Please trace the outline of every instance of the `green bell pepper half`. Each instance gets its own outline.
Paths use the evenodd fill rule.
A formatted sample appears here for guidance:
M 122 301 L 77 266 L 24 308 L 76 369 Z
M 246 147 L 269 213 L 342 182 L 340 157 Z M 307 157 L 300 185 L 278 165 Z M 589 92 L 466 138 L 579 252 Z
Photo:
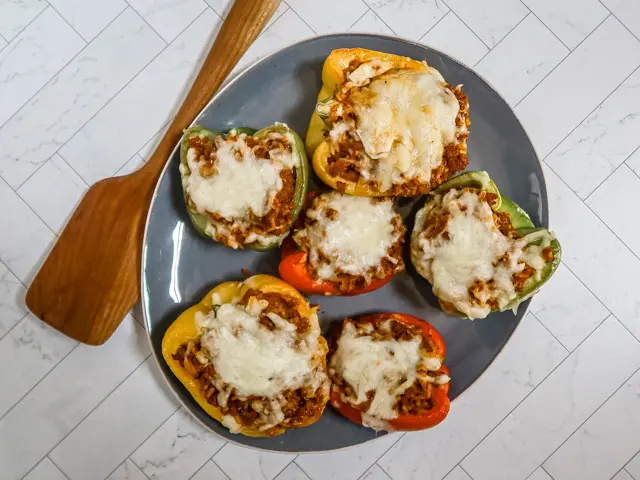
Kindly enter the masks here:
M 451 189 L 472 188 L 486 191 L 497 195 L 497 200 L 492 206 L 495 211 L 509 214 L 512 224 L 518 235 L 526 239 L 528 245 L 540 245 L 543 241 L 548 241 L 554 256 L 553 260 L 547 263 L 540 273 L 539 278 L 531 277 L 525 282 L 523 290 L 513 301 L 503 307 L 500 311 L 512 310 L 538 292 L 541 287 L 545 284 L 557 269 L 561 261 L 562 250 L 559 242 L 548 229 L 535 227 L 528 214 L 514 202 L 500 193 L 496 185 L 485 171 L 471 171 L 456 176 L 436 188 L 427 198 L 425 205 L 432 199 L 434 194 L 443 194 Z M 456 310 L 452 312 L 446 309 L 448 313 L 464 318 L 468 318 L 465 314 Z
M 185 130 L 180 148 L 180 161 L 186 168 L 186 174 L 181 174 L 181 178 L 190 173 L 187 162 L 188 142 L 190 137 L 204 135 L 213 141 L 218 136 L 225 137 L 230 134 L 239 134 L 243 133 L 249 136 L 263 137 L 272 132 L 277 132 L 282 134 L 289 133 L 293 136 L 292 154 L 299 157 L 299 165 L 295 167 L 294 207 L 289 225 L 291 226 L 298 216 L 304 204 L 309 182 L 309 168 L 304 145 L 298 134 L 283 124 L 276 124 L 257 131 L 247 127 L 238 127 L 230 130 L 226 133 L 209 130 L 204 127 L 197 125 Z M 207 238 L 212 237 L 205 232 L 210 222 L 208 215 L 192 211 L 187 204 L 187 210 L 190 218 L 198 233 Z M 279 247 L 282 241 L 289 234 L 289 230 L 269 244 L 265 245 L 255 242 L 243 246 L 256 251 L 266 251 Z M 183 184 L 183 191 L 186 205 L 187 194 Z

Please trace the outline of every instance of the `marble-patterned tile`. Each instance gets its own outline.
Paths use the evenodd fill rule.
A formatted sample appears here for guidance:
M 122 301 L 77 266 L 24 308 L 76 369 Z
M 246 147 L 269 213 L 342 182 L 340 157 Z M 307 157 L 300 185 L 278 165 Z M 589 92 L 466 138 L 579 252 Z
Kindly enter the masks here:
M 359 480 L 391 480 L 389 476 L 375 463 Z
M 561 264 L 550 280 L 532 300 L 530 310 L 538 319 L 569 351 L 573 351 L 577 346 L 607 318 L 609 311 L 575 276 L 565 265 Z
M 542 467 L 538 467 L 527 479 L 528 480 L 553 480 L 549 475 Z
M 495 361 L 473 385 L 452 403 L 452 408 L 446 420 L 435 428 L 422 432 L 408 433 L 377 462 L 392 479 L 415 480 L 440 480 L 450 471 L 528 394 L 567 356 L 567 352 L 532 315 L 527 314 Z
M 12 118 L 0 128 L 0 144 L 4 145 L 0 153 L 0 175 L 15 188 L 22 183 L 61 146 L 114 95 L 142 69 L 165 45 L 157 34 L 129 7 L 69 63 Z
M 66 476 L 51 462 L 47 456 L 22 480 L 67 480 Z
M 602 3 L 615 15 L 624 23 L 627 28 L 632 31 L 637 38 L 640 38 L 640 3 L 635 0 L 602 0 Z
M 627 328 L 640 338 L 640 291 L 636 288 L 637 274 L 640 269 L 640 261 L 611 231 L 559 178 L 551 169 L 543 165 L 548 191 L 549 209 L 553 214 L 553 223 L 554 229 L 563 247 L 563 261 L 567 266 Z
M 0 259 L 20 280 L 25 285 L 29 284 L 54 241 L 55 237 L 51 231 L 10 187 L 0 178 L 0 232 L 11 232 L 11 235 L 0 235 Z
M 640 189 L 640 178 L 624 163 L 601 185 L 596 189 L 586 202 L 593 210 L 618 236 L 636 255 L 640 257 L 640 226 L 637 222 L 629 221 L 629 211 L 623 206 L 630 206 L 637 203 L 637 193 Z
M 227 15 L 232 5 L 234 0 L 205 0 L 214 11 L 222 18 L 226 18 Z M 289 9 L 289 8 L 286 2 L 282 1 L 277 8 L 273 15 L 266 24 L 264 29 L 266 29 L 273 23 L 283 14 Z
M 228 442 L 212 459 L 231 480 L 273 480 L 295 457 L 295 455 L 287 454 L 273 453 L 244 448 Z
M 560 2 L 553 0 L 521 0 L 545 25 L 551 29 L 568 48 L 573 49 L 589 35 L 607 16 L 608 12 L 598 0 L 564 0 Z
M 359 33 L 376 33 L 386 35 L 394 35 L 394 33 L 388 25 L 377 15 L 372 10 L 368 10 L 349 30 L 350 32 Z
M 544 463 L 544 468 L 556 480 L 596 480 L 612 477 L 640 448 L 640 372 L 637 372 L 590 418 L 548 459 Z
M 481 2 L 465 0 L 447 0 L 447 4 L 461 19 L 467 25 L 484 41 L 486 45 L 492 48 L 506 36 L 508 32 L 514 28 L 529 12 L 526 6 L 519 0 L 486 0 Z
M 181 407 L 133 453 L 130 457 L 146 476 L 155 480 L 187 480 L 199 470 L 225 443 L 223 439 L 207 430 L 186 411 Z
M 516 104 L 540 82 L 554 68 L 566 57 L 569 51 L 534 15 L 529 15 L 516 27 L 485 57 L 476 66 L 477 71 L 491 82 L 491 83 L 512 107 Z
M 128 6 L 125 0 L 47 0 L 87 42 L 92 40 Z
M 148 478 L 135 464 L 131 459 L 127 458 L 108 478 L 107 476 L 107 480 L 148 480 Z
M 276 480 L 309 480 L 309 477 L 292 461 L 276 478 Z
M 85 46 L 85 42 L 52 8 L 48 8 L 0 52 L 0 125 L 4 124 L 14 113 L 42 87 L 71 59 Z
M 363 0 L 325 0 L 321 2 L 302 0 L 286 0 L 290 7 L 318 34 L 332 33 L 346 30 L 352 25 L 366 12 L 368 7 Z
M 636 479 L 640 478 L 640 451 L 625 465 L 625 469 L 629 473 Z
M 129 5 L 137 11 L 166 42 L 171 42 L 191 23 L 202 13 L 207 6 L 203 0 L 128 0 Z
M 47 0 L 34 0 L 6 1 L 0 2 L 0 35 L 9 42 L 16 36 L 44 10 L 48 5 Z
M 55 154 L 52 158 L 47 161 L 43 166 L 20 187 L 17 192 L 21 197 L 52 230 L 59 234 L 87 189 L 87 185 L 59 155 Z
M 23 285 L 4 264 L 0 262 L 0 339 L 23 318 L 28 312 L 24 298 L 26 293 L 26 289 Z
M 445 480 L 473 480 L 458 464 L 444 479 Z
M 372 10 L 390 26 L 396 34 L 413 40 L 417 40 L 424 36 L 441 19 L 446 15 L 449 10 L 445 3 L 439 0 L 369 0 L 369 4 Z
M 52 451 L 49 456 L 65 473 L 72 480 L 83 480 L 90 477 L 102 478 L 109 474 L 142 442 L 168 419 L 178 408 L 178 403 L 162 376 L 154 358 L 150 357 L 137 369 L 61 442 Z
M 546 157 L 570 131 L 574 128 L 618 86 L 640 63 L 640 44 L 614 17 L 609 17 L 517 106 L 515 110 L 525 127 L 540 157 Z M 589 82 L 585 82 L 584 78 L 589 78 Z M 617 55 L 610 55 L 613 50 Z
M 162 126 L 160 130 L 155 133 L 140 149 L 137 154 L 145 161 L 148 161 L 151 156 L 155 151 L 155 150 L 164 136 L 174 118 L 171 118 L 169 122 Z
M 611 480 L 634 480 L 634 479 L 625 469 L 621 469 Z
M 640 128 L 640 68 L 628 78 L 565 139 L 550 154 L 546 161 L 563 180 L 583 199 L 587 198 L 601 182 L 605 179 L 640 146 L 640 138 L 635 134 Z
M 208 461 L 190 480 L 229 480 L 225 473 L 212 461 Z
M 112 176 L 177 112 L 198 69 L 221 22 L 215 13 L 208 8 L 199 18 L 147 66 L 96 115 L 79 130 L 60 150 L 60 154 L 87 183 L 91 184 L 103 178 Z
M 150 353 L 148 340 L 145 331 L 129 316 L 105 344 L 98 348 L 80 344 L 62 361 L 0 421 L 0 470 L 3 474 L 3 480 L 19 480 L 35 465 L 117 386 L 140 365 Z M 122 462 L 124 455 L 118 462 Z
M 53 329 L 32 315 L 28 315 L 0 340 L 0 384 L 11 388 L 0 388 L 0 418 L 4 415 L 17 401 L 31 389 L 76 346 L 77 342 Z
M 228 81 L 249 65 L 259 59 L 288 45 L 309 37 L 313 36 L 314 32 L 308 27 L 292 9 L 289 9 L 267 29 L 263 32 L 251 46 L 235 67 L 230 75 Z M 319 3 L 309 2 L 309 5 L 325 5 Z M 343 28 L 347 28 L 352 24 L 350 23 Z
M 8 43 L 9 42 L 5 41 L 0 35 L 0 53 L 3 50 Z
M 335 452 L 300 456 L 295 461 L 312 480 L 322 480 L 328 478 L 339 480 L 351 480 L 360 476 L 383 454 L 403 436 L 399 432 L 380 437 L 370 442 Z
M 625 163 L 639 176 L 640 176 L 640 148 L 634 152 L 626 161 Z
M 127 175 L 136 171 L 145 164 L 145 160 L 136 152 L 125 164 L 118 170 L 114 176 L 122 176 Z
M 523 479 L 529 475 L 617 389 L 640 365 L 640 344 L 612 315 L 544 381 L 464 459 L 461 465 L 475 480 L 502 478 Z
M 488 51 L 486 45 L 455 15 L 450 11 L 446 16 L 433 27 L 419 42 L 441 51 L 464 63 L 469 66 L 475 65 Z

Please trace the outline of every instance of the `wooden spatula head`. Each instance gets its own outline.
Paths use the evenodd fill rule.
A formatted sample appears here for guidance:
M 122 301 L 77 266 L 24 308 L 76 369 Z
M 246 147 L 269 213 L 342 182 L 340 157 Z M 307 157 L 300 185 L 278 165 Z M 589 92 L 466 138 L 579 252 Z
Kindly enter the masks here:
M 187 127 L 204 107 L 257 36 L 279 5 L 280 0 L 236 0 L 182 106 L 153 155 L 139 171 L 126 176 L 102 180 L 89 189 L 66 226 L 62 234 L 32 283 L 26 295 L 26 303 L 34 315 L 63 333 L 83 343 L 99 345 L 107 340 L 140 296 L 140 270 L 142 245 L 145 223 L 152 194 L 165 162 L 181 138 L 183 129 Z

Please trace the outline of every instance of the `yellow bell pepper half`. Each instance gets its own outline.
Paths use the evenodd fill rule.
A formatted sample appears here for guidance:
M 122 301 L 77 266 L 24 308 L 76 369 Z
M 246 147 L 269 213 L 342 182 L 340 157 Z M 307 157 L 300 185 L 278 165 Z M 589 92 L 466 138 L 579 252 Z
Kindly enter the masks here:
M 423 71 L 429 71 L 425 63 L 406 57 L 358 48 L 340 49 L 332 51 L 325 61 L 322 72 L 322 79 L 323 85 L 317 99 L 318 103 L 333 97 L 339 86 L 347 80 L 346 72 L 351 62 L 363 63 L 375 59 L 391 62 L 395 69 Z M 352 182 L 334 177 L 330 174 L 328 163 L 330 152 L 329 144 L 325 139 L 325 135 L 329 130 L 329 125 L 314 111 L 311 118 L 306 137 L 306 147 L 308 155 L 312 157 L 312 164 L 315 172 L 322 181 L 334 189 L 338 189 L 338 182 L 345 187 L 340 189 L 349 194 L 361 196 L 381 196 L 385 194 L 361 182 Z
M 314 313 L 315 308 L 311 308 L 302 295 L 292 287 L 279 279 L 268 275 L 261 274 L 253 276 L 241 282 L 226 282 L 219 285 L 206 294 L 202 301 L 183 312 L 168 328 L 163 338 L 162 345 L 162 355 L 173 373 L 186 388 L 203 410 L 217 421 L 222 423 L 222 414 L 219 407 L 213 405 L 207 401 L 203 393 L 199 380 L 190 376 L 184 367 L 173 356 L 181 346 L 191 341 L 196 341 L 201 337 L 195 325 L 195 318 L 197 311 L 206 314 L 212 310 L 213 303 L 212 298 L 213 294 L 217 294 L 222 303 L 229 303 L 236 299 L 241 299 L 248 290 L 258 290 L 264 293 L 276 293 L 299 299 L 297 310 L 302 316 L 307 318 Z M 243 426 L 238 433 L 249 436 L 258 437 L 268 436 L 263 432 L 257 429 Z M 327 351 L 326 342 L 321 336 L 320 340 Z M 280 431 L 275 434 L 284 433 L 284 428 Z M 317 418 L 308 422 L 313 423 Z

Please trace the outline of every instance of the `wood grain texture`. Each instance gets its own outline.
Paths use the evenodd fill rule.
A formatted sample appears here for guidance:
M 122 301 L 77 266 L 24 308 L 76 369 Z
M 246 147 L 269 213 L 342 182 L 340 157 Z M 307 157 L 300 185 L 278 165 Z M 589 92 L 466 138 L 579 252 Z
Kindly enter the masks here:
M 98 346 L 107 340 L 140 296 L 140 272 L 142 243 L 146 218 L 152 194 L 163 167 L 182 135 L 183 131 L 206 105 L 276 10 L 281 0 L 236 0 L 220 30 L 208 55 L 183 104 L 152 157 L 140 170 L 127 176 L 105 179 L 92 186 L 83 198 L 27 292 L 26 303 L 34 315 L 63 333 L 81 342 Z

